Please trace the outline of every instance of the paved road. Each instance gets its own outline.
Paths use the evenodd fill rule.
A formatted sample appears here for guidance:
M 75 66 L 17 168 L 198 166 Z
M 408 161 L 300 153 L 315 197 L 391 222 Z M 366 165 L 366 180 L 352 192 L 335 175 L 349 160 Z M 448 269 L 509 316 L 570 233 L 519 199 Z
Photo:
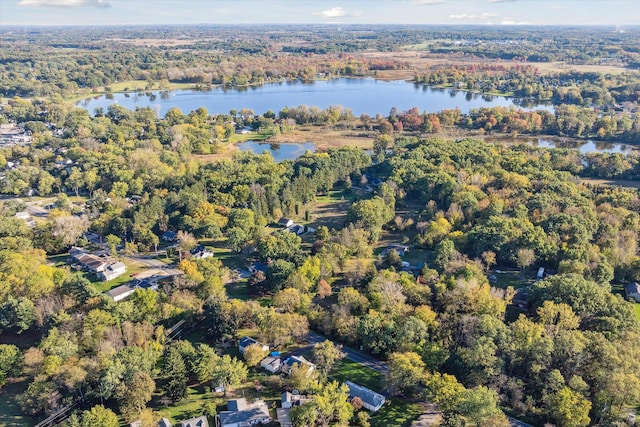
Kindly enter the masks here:
M 387 373 L 387 367 L 385 363 L 344 345 L 341 350 L 346 354 L 346 358 L 352 361 L 372 369 L 382 374 Z M 310 346 L 304 349 L 301 349 L 303 353 L 317 343 L 326 341 L 327 339 L 319 334 L 310 331 L 305 339 L 310 343 Z
M 510 425 L 510 426 L 517 427 L 534 427 L 531 425 L 516 419 L 508 416 L 507 418 L 508 418 Z

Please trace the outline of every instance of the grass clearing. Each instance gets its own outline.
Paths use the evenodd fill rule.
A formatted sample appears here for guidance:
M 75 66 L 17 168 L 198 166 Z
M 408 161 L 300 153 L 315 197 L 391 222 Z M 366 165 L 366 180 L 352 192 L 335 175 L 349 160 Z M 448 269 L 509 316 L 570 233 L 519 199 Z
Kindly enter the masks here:
M 378 392 L 382 391 L 382 374 L 374 370 L 347 359 L 343 359 L 337 362 L 336 362 L 329 376 L 341 382 L 348 380 L 371 389 Z
M 87 278 L 92 281 L 95 289 L 102 293 L 106 292 L 116 287 L 126 283 L 134 279 L 136 275 L 143 271 L 148 269 L 148 267 L 141 264 L 136 263 L 134 264 L 127 261 L 123 261 L 127 266 L 127 273 L 119 277 L 109 281 L 96 281 L 95 276 L 93 273 L 87 275 Z
M 187 397 L 178 402 L 162 407 L 158 400 L 156 407 L 160 415 L 168 417 L 174 424 L 179 423 L 184 420 L 202 415 L 204 404 L 212 400 L 218 405 L 222 405 L 225 403 L 223 399 L 216 396 L 212 393 L 207 391 L 207 387 L 203 385 L 192 386 L 187 388 Z M 214 425 L 211 418 L 210 425 Z M 159 394 L 157 397 L 159 400 Z
M 371 417 L 371 427 L 386 427 L 390 426 L 399 427 L 410 427 L 416 419 L 418 419 L 423 412 L 423 407 L 421 403 L 408 401 L 401 399 L 390 399 L 383 407 L 381 410 Z

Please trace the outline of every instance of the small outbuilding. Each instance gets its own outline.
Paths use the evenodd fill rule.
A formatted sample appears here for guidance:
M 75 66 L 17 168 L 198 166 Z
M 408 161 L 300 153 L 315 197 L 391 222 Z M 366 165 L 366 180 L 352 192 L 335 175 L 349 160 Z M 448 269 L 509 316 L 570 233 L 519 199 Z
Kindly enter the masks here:
M 625 287 L 625 290 L 627 298 L 630 298 L 640 303 L 640 283 L 636 282 L 630 282 L 632 283 L 628 283 Z

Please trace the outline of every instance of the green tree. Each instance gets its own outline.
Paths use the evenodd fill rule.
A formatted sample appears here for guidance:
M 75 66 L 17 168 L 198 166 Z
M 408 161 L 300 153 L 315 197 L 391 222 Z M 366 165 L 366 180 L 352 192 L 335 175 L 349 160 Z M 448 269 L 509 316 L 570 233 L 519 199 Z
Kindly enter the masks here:
M 182 356 L 178 350 L 173 347 L 169 347 L 165 353 L 162 369 L 162 374 L 166 381 L 164 388 L 166 394 L 174 401 L 179 401 L 186 396 L 187 386 L 187 369 Z
M 243 356 L 248 366 L 253 367 L 258 366 L 263 359 L 268 355 L 268 351 L 263 349 L 262 344 L 252 344 L 247 347 L 244 352 Z
M 340 345 L 336 346 L 332 341 L 326 340 L 322 342 L 315 344 L 313 350 L 313 359 L 321 373 L 325 376 L 330 372 L 334 364 L 345 357 L 345 353 L 341 349 Z
M 9 344 L 0 344 L 0 388 L 3 386 L 7 378 L 17 376 L 21 373 L 23 365 L 23 357 L 17 346 Z
M 565 386 L 557 392 L 550 395 L 546 396 L 545 400 L 548 406 L 549 416 L 556 422 L 559 427 L 580 427 L 589 425 L 591 421 L 589 417 L 589 412 L 591 409 L 592 403 L 581 394 L 570 389 L 569 387 Z
M 81 427 L 119 427 L 119 421 L 117 415 L 111 410 L 101 405 L 97 405 L 87 411 L 83 411 L 82 416 Z
M 390 357 L 390 361 L 386 377 L 387 386 L 393 394 L 416 395 L 418 391 L 418 386 L 426 379 L 426 366 L 419 355 L 414 352 L 407 352 L 405 353 L 393 353 Z
M 29 329 L 34 324 L 36 316 L 35 313 L 35 307 L 32 301 L 27 298 L 23 297 L 14 298 L 10 296 L 4 303 L 0 304 L 0 332 L 7 331 L 12 331 L 19 334 Z

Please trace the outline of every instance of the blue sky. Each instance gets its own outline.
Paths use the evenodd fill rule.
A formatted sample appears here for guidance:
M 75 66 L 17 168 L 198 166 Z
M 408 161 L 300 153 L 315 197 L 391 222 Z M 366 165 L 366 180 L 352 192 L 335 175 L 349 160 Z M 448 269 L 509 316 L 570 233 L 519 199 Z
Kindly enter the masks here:
M 543 25 L 636 25 L 640 24 L 640 0 L 345 0 L 339 1 L 291 0 L 51 0 L 0 0 L 0 25 L 103 25 L 126 24 L 193 24 L 198 23 L 231 24 L 281 23 L 294 24 L 317 23 L 372 24 L 481 24 L 504 25 L 528 24 Z

